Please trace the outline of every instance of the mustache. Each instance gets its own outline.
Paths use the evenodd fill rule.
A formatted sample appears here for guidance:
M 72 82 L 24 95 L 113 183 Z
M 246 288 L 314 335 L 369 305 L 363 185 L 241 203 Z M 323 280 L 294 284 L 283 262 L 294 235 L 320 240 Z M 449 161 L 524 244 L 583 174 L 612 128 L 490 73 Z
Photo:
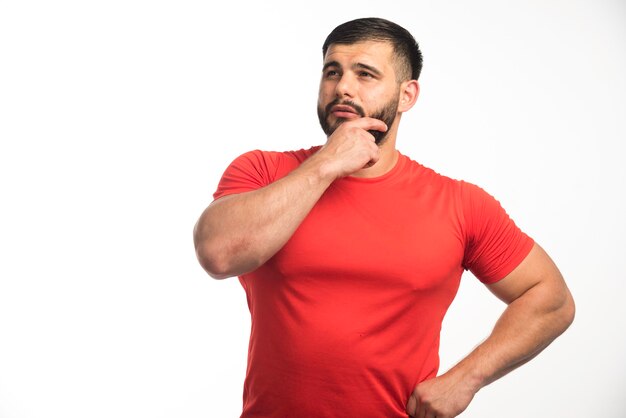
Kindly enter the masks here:
M 365 113 L 362 107 L 355 103 L 351 101 L 342 101 L 338 99 L 335 99 L 326 106 L 325 111 L 326 115 L 330 114 L 332 107 L 336 106 L 337 105 L 341 105 L 348 106 L 354 109 L 357 114 L 362 117 L 365 117 Z

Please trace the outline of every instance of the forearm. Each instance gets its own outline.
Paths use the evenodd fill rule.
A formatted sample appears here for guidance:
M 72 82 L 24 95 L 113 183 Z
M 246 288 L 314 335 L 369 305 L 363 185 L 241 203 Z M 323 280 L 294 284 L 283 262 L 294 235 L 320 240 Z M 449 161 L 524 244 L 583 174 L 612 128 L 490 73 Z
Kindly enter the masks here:
M 277 252 L 287 241 L 334 179 L 332 175 L 325 171 L 324 161 L 317 159 L 314 155 L 287 176 L 263 188 L 250 192 L 229 196 L 216 200 L 203 212 L 194 229 L 194 242 L 198 259 L 205 270 L 214 278 L 223 278 L 242 274 L 254 270 Z
M 470 386 L 475 392 L 535 357 L 566 329 L 572 323 L 574 312 L 574 304 L 571 295 L 565 286 L 557 282 L 540 283 L 526 291 L 523 295 L 510 303 L 497 322 L 490 336 L 464 359 L 447 373 L 456 375 Z

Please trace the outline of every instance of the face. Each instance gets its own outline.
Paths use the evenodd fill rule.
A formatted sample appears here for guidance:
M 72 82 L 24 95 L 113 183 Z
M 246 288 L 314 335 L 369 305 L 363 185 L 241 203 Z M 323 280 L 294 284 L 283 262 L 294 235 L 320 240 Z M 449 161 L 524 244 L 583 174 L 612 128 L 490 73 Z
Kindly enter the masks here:
M 340 124 L 350 119 L 366 116 L 382 120 L 390 128 L 397 116 L 400 90 L 395 74 L 393 51 L 391 44 L 383 42 L 362 42 L 350 45 L 334 44 L 328 48 L 325 58 L 319 94 L 317 110 L 320 123 L 327 136 L 331 135 Z M 390 129 L 387 132 L 370 131 L 374 136 L 377 144 L 381 145 Z

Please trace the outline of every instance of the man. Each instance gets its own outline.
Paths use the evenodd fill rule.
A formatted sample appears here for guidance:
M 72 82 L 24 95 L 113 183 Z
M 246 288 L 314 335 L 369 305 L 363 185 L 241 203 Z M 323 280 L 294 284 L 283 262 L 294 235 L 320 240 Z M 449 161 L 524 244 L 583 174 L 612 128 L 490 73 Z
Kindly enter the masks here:
M 406 30 L 384 19 L 358 19 L 336 27 L 323 45 L 323 67 L 317 110 L 327 140 L 324 146 L 292 152 L 249 152 L 236 159 L 224 173 L 212 202 L 202 214 L 193 232 L 197 255 L 202 267 L 216 280 L 237 275 L 246 292 L 252 323 L 242 417 L 451 417 L 464 411 L 478 390 L 534 357 L 571 324 L 574 314 L 574 302 L 556 266 L 542 248 L 517 227 L 495 199 L 476 186 L 439 175 L 395 150 L 400 118 L 417 101 L 422 57 L 416 42 Z M 463 269 L 470 269 L 494 294 L 508 304 L 490 336 L 452 369 L 437 377 L 439 336 L 443 316 L 456 294 Z

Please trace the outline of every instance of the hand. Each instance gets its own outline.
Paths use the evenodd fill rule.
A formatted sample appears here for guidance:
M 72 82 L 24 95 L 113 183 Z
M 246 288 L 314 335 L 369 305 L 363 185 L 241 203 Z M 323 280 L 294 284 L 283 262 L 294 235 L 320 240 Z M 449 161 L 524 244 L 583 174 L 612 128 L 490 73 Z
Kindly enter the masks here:
M 367 130 L 376 130 L 384 132 L 387 130 L 386 124 L 380 120 L 367 117 L 363 117 L 350 120 L 343 123 L 329 136 L 327 142 L 316 154 L 316 158 L 325 158 L 326 170 L 335 178 L 347 176 L 359 170 L 370 166 L 376 163 L 379 159 L 379 149 L 375 142 L 374 136 Z
M 475 395 L 476 391 L 469 386 L 464 380 L 449 374 L 444 375 L 422 382 L 416 386 L 409 398 L 406 410 L 409 415 L 416 418 L 452 418 L 457 416 L 465 410 Z

